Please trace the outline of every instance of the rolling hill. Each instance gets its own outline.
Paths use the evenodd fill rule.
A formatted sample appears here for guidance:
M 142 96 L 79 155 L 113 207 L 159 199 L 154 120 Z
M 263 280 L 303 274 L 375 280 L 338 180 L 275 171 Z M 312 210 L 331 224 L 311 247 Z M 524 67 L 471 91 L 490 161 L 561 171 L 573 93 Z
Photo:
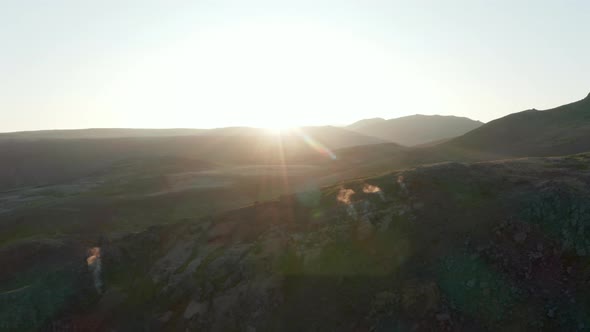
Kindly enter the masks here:
M 275 164 L 288 163 L 323 163 L 335 157 L 331 151 L 341 148 L 363 145 L 383 143 L 381 139 L 367 136 L 341 128 L 327 126 L 325 127 L 305 127 L 295 132 L 285 133 L 279 136 L 270 134 L 268 130 L 248 128 L 224 128 L 210 131 L 205 135 L 120 137 L 80 138 L 81 137 L 96 137 L 95 130 L 68 132 L 51 132 L 51 136 L 60 138 L 39 138 L 44 135 L 32 133 L 17 135 L 11 134 L 0 140 L 0 154 L 2 158 L 0 165 L 0 191 L 23 186 L 44 185 L 77 178 L 106 168 L 113 164 L 124 160 L 160 157 L 169 157 L 195 159 L 223 165 Z M 126 130 L 112 132 L 107 130 L 108 135 L 139 135 L 147 133 L 141 130 L 131 130 L 131 134 Z M 157 135 L 176 132 L 164 130 Z
M 89 128 L 87 129 L 73 129 L 51 130 L 27 131 L 0 133 L 0 140 L 10 139 L 13 140 L 31 140 L 54 139 L 90 139 L 111 138 L 134 137 L 154 137 L 177 136 L 190 136 L 207 134 L 208 130 L 198 129 L 142 129 L 120 128 Z
M 368 136 L 372 136 L 409 146 L 419 145 L 450 138 L 464 134 L 482 125 L 481 122 L 462 117 L 433 115 L 413 115 L 404 117 L 386 120 L 381 118 L 367 119 L 356 122 L 346 127 L 346 128 Z
M 509 115 L 490 122 L 464 135 L 442 144 L 441 147 L 445 147 L 469 151 L 490 152 L 502 157 L 517 156 L 541 156 L 560 155 L 590 151 L 590 95 L 582 100 L 547 110 L 541 111 L 533 109 Z

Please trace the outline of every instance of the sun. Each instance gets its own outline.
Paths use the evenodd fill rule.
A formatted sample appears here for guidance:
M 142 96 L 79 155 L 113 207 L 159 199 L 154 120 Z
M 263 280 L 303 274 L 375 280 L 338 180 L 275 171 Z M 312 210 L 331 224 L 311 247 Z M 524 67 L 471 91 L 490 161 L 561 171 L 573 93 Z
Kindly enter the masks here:
M 291 124 L 290 125 L 287 121 L 273 120 L 269 120 L 271 119 L 263 121 L 259 124 L 259 127 L 264 129 L 273 134 L 278 135 L 288 132 L 290 132 L 295 126 Z
M 121 73 L 121 77 L 112 80 L 115 84 L 109 86 L 109 103 L 101 107 L 112 109 L 110 114 L 127 117 L 123 120 L 147 127 L 183 127 L 188 114 L 192 121 L 206 127 L 222 127 L 228 124 L 264 128 L 277 132 L 288 127 L 332 123 L 344 124 L 356 121 L 361 110 L 383 111 L 392 116 L 391 109 L 436 109 L 437 103 L 430 105 L 431 98 L 421 98 L 423 89 L 414 93 L 408 87 L 422 86 L 432 80 L 420 79 L 413 68 L 396 53 L 380 44 L 320 25 L 310 24 L 281 23 L 273 21 L 260 23 L 238 23 L 224 27 L 211 27 L 187 33 L 186 37 L 148 54 L 135 64 Z M 425 106 L 416 106 L 417 101 L 426 102 Z M 166 116 L 162 115 L 161 109 L 167 109 Z M 138 110 L 131 113 L 127 110 Z
M 292 131 L 296 127 L 288 126 L 273 126 L 269 127 L 261 127 L 270 133 L 274 135 L 280 135 L 288 133 Z

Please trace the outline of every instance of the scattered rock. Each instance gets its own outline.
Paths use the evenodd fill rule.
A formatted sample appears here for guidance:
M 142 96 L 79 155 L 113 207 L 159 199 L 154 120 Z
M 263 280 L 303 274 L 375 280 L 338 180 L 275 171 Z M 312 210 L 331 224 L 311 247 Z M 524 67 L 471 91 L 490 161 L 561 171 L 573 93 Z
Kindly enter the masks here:
M 556 308 L 550 308 L 549 310 L 548 308 L 547 315 L 550 318 L 554 318 L 555 316 L 555 314 Z
M 163 323 L 165 323 L 169 321 L 173 314 L 173 312 L 171 311 L 167 311 L 158 318 L 159 321 Z
M 208 306 L 206 303 L 198 302 L 192 300 L 188 305 L 184 312 L 183 317 L 186 319 L 190 319 L 194 316 L 198 314 L 199 315 L 201 315 L 207 312 Z
M 525 232 L 521 231 L 514 235 L 514 240 L 518 243 L 522 243 L 526 240 L 527 236 L 527 234 Z

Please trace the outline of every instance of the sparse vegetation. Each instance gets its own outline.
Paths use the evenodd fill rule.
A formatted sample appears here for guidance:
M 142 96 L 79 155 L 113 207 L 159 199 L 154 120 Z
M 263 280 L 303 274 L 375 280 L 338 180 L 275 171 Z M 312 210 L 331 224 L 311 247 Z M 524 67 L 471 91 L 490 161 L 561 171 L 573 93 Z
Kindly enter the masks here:
M 557 330 L 580 331 L 590 329 L 590 293 L 585 286 L 590 276 L 590 190 L 589 153 L 557 157 L 472 162 L 508 155 L 546 155 L 558 147 L 540 144 L 530 151 L 524 142 L 507 150 L 475 146 L 489 141 L 498 124 L 492 122 L 462 137 L 435 145 L 410 148 L 391 143 L 349 147 L 335 151 L 338 159 L 321 158 L 291 140 L 280 165 L 276 154 L 268 154 L 273 145 L 260 146 L 254 157 L 241 149 L 261 138 L 235 139 L 203 138 L 216 144 L 236 144 L 226 151 L 187 150 L 177 143 L 201 139 L 196 137 L 104 141 L 124 143 L 135 155 L 123 160 L 103 160 L 82 152 L 63 173 L 54 169 L 32 181 L 69 178 L 63 182 L 37 187 L 21 187 L 0 193 L 0 260 L 7 271 L 0 275 L 0 330 L 47 330 L 71 327 L 83 321 L 101 330 L 254 330 L 258 331 L 345 330 Z M 586 100 L 552 111 L 539 121 L 537 112 L 525 112 L 500 121 L 514 121 L 517 128 L 527 121 L 550 127 L 573 116 L 579 121 L 589 105 Z M 587 146 L 568 135 L 552 141 L 565 151 L 579 152 Z M 86 261 L 89 248 L 100 247 L 102 270 L 92 275 Z M 89 141 L 67 141 L 67 150 L 89 147 L 100 156 L 113 150 Z M 172 150 L 156 158 L 146 150 L 155 143 Z M 22 146 L 35 150 L 58 142 L 39 142 Z M 8 187 L 20 186 L 22 179 L 9 179 Z M 332 128 L 327 135 L 346 135 Z M 100 276 L 100 287 L 91 281 Z

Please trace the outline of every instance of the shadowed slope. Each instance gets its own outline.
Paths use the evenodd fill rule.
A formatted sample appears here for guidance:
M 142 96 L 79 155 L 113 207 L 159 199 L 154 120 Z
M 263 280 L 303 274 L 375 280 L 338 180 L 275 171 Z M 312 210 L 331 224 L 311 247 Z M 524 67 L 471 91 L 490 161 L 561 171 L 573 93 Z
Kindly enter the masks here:
M 507 156 L 536 156 L 559 155 L 590 151 L 590 95 L 585 99 L 545 111 L 529 110 L 512 114 L 490 122 L 462 136 L 443 144 L 442 147 L 450 147 L 501 154 Z

